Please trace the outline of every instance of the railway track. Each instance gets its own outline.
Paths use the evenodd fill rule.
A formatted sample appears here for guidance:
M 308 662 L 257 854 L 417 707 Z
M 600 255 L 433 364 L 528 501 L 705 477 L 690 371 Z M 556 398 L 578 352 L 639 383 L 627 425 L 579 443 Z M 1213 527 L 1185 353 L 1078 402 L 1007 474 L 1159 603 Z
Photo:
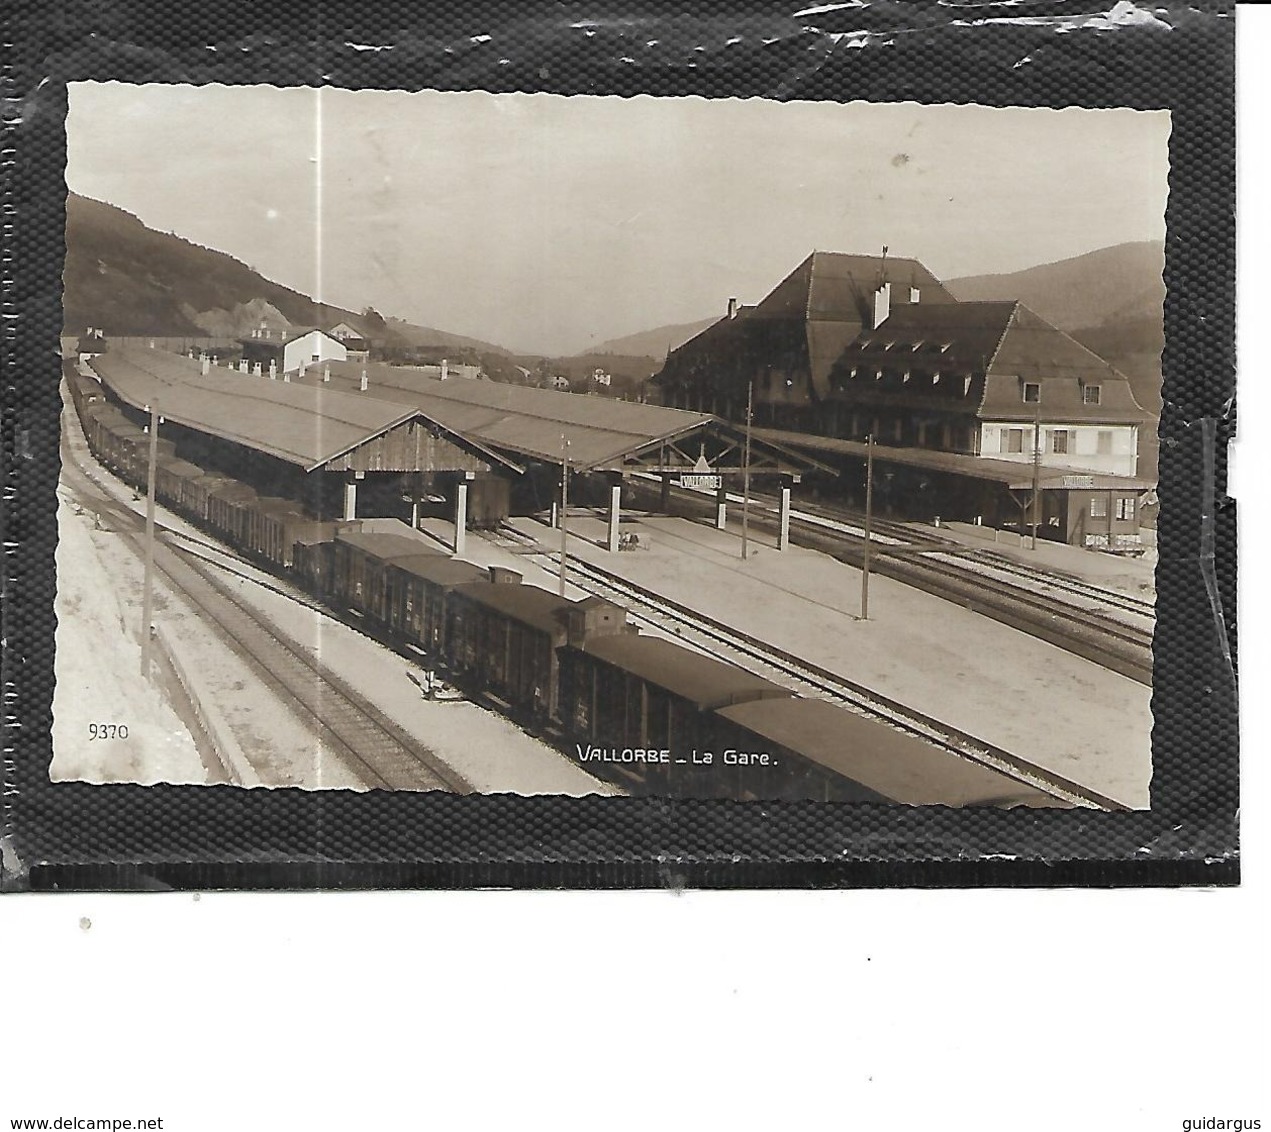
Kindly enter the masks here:
M 921 739 L 945 751 L 1000 772 L 1036 788 L 1071 806 L 1122 811 L 1127 806 L 1010 752 L 910 708 L 842 676 L 588 562 L 572 557 L 568 563 L 574 586 L 622 605 L 634 620 L 657 626 L 683 643 L 710 655 L 730 662 L 804 696 L 825 699 Z M 559 568 L 560 554 L 540 546 L 534 538 L 506 525 L 498 534 L 519 545 L 519 554 L 546 559 Z
M 366 786 L 418 791 L 437 790 L 465 793 L 472 789 L 466 781 L 396 724 L 384 718 L 369 701 L 300 645 L 261 621 L 258 612 L 212 567 L 223 565 L 178 544 L 187 537 L 169 529 L 157 534 L 154 550 L 154 564 L 180 596 L 201 612 L 262 680 Z M 144 521 L 133 510 L 106 495 L 84 472 L 64 448 L 63 475 L 84 506 L 109 519 L 141 555 Z
M 871 571 L 912 586 L 1027 633 L 1148 686 L 1152 683 L 1152 630 L 1126 624 L 1124 620 L 1084 608 L 1028 586 L 967 569 L 963 561 L 942 562 L 932 553 L 950 553 L 943 539 L 926 546 L 886 533 L 871 542 Z M 791 540 L 828 554 L 848 564 L 861 567 L 865 540 L 841 520 L 791 515 Z M 680 492 L 678 503 L 689 506 L 698 518 L 706 514 L 711 505 L 701 502 L 700 493 Z M 749 518 L 752 528 L 775 533 L 776 520 L 763 512 Z
M 1017 562 L 987 548 L 969 547 L 957 541 L 903 522 L 873 519 L 872 535 L 884 549 L 900 546 L 915 550 L 925 558 L 946 556 L 989 574 L 1007 575 L 1023 580 L 1029 586 L 1041 586 L 1094 602 L 1111 610 L 1151 618 L 1155 613 L 1155 603 L 1058 572 Z M 828 527 L 841 526 L 849 536 L 863 539 L 863 516 L 855 511 L 801 500 L 797 509 L 806 521 L 820 520 Z M 751 496 L 775 512 L 778 502 L 775 497 L 760 494 Z

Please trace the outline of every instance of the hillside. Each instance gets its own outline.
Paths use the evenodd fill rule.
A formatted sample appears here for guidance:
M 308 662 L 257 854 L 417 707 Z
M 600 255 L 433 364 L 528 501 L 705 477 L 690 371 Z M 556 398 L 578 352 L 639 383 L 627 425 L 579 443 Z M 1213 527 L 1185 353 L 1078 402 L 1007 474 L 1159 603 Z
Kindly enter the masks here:
M 67 255 L 64 271 L 64 331 L 73 334 L 90 325 L 103 328 L 108 335 L 140 335 L 237 337 L 262 323 L 331 326 L 343 320 L 390 351 L 408 352 L 419 348 L 452 346 L 474 352 L 506 353 L 501 347 L 396 319 L 384 319 L 371 309 L 361 314 L 316 302 L 309 297 L 265 278 L 234 257 L 152 229 L 123 209 L 71 193 L 67 201 Z
M 1069 332 L 1109 322 L 1154 317 L 1159 321 L 1165 293 L 1163 281 L 1164 251 L 1161 243 L 1143 242 L 1118 245 L 1069 259 L 1007 274 L 968 277 L 946 281 L 947 288 L 961 301 L 1017 299 L 1055 325 Z
M 638 357 L 653 358 L 657 360 L 659 368 L 669 350 L 676 348 L 718 320 L 718 316 L 694 322 L 660 327 L 604 342 L 577 356 L 615 355 L 627 357 Z

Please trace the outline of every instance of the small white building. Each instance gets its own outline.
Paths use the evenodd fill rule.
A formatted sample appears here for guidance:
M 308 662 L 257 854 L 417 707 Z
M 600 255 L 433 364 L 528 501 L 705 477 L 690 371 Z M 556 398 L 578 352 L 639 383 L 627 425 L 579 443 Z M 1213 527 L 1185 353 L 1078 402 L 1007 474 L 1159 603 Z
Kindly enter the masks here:
M 287 373 L 299 370 L 301 366 L 328 361 L 348 361 L 348 350 L 344 343 L 326 331 L 319 329 L 311 329 L 292 337 L 284 343 L 282 371 Z
M 286 338 L 254 337 L 240 340 L 243 358 L 251 366 L 260 365 L 262 371 L 269 371 L 272 362 L 275 373 L 295 373 L 305 366 L 331 361 L 349 361 L 349 354 L 345 344 L 323 329 L 296 329 Z

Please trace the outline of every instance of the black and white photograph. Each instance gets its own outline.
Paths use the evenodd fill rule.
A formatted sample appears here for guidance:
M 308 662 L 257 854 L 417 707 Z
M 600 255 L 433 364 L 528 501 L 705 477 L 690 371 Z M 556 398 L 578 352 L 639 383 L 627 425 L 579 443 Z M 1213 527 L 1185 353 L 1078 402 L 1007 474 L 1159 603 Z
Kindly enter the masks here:
M 1157 491 L 1170 111 L 1149 110 L 179 85 L 84 81 L 69 84 L 52 780 L 84 782 L 761 801 L 886 802 L 912 806 L 1151 809 Z

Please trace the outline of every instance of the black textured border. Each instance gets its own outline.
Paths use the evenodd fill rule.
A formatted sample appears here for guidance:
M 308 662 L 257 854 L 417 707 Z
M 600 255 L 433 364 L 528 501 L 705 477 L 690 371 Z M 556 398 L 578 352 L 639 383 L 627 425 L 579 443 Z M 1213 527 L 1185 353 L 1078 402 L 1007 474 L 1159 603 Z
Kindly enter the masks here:
M 168 3 L 28 0 L 10 5 L 3 27 L 4 136 L 0 156 L 0 365 L 3 369 L 3 599 L 0 664 L 4 698 L 3 883 L 8 888 L 531 886 L 1161 885 L 1236 882 L 1238 787 L 1235 645 L 1235 506 L 1225 496 L 1227 442 L 1234 436 L 1234 4 L 1143 4 L 1171 26 L 1073 27 L 1073 19 L 1112 11 L 1113 0 L 907 3 L 885 0 L 796 19 L 797 2 L 694 3 L 692 14 L 658 3 L 331 3 Z M 613 94 L 1169 108 L 1173 116 L 1166 272 L 1165 409 L 1162 424 L 1153 811 L 1118 814 L 651 800 L 324 794 L 215 788 L 50 784 L 58 349 L 65 209 L 65 83 L 78 79 Z M 630 35 L 663 43 L 658 65 L 624 63 Z M 875 31 L 865 47 L 851 48 L 831 32 Z M 394 44 L 392 51 L 358 51 L 351 44 Z

